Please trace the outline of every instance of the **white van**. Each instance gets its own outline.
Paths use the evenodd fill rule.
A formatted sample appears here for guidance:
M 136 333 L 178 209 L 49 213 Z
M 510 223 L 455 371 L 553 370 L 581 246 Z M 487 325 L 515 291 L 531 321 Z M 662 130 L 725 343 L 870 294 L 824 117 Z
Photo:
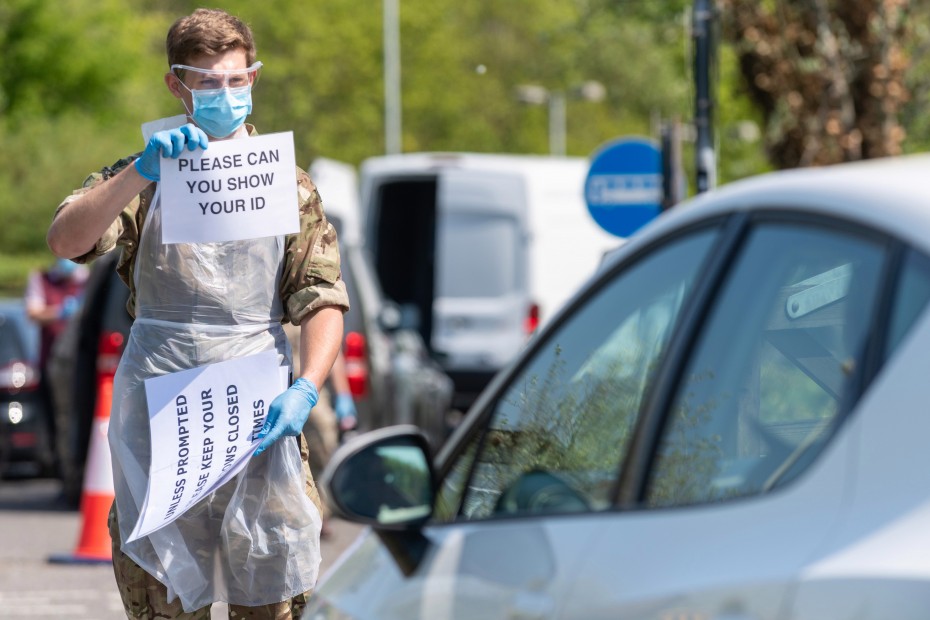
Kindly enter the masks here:
M 556 311 L 595 270 L 604 253 L 619 245 L 622 240 L 600 229 L 588 213 L 582 194 L 588 167 L 587 159 L 468 153 L 415 153 L 374 157 L 363 161 L 360 170 L 361 207 L 365 239 L 373 253 L 378 275 L 386 295 L 400 305 L 417 328 L 431 352 L 455 382 L 455 407 L 465 411 L 494 375 L 518 354 L 530 334 Z

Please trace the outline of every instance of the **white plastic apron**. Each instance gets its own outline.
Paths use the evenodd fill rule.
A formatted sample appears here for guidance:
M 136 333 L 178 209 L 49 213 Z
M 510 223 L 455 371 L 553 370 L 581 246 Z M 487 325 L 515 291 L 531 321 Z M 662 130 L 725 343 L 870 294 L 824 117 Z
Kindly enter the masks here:
M 133 529 L 146 493 L 151 450 L 147 408 L 143 382 L 147 378 L 272 349 L 277 350 L 281 364 L 291 365 L 291 350 L 281 324 L 282 304 L 277 288 L 282 268 L 283 238 L 275 237 L 224 243 L 162 245 L 160 196 L 158 190 L 144 225 L 135 263 L 136 317 L 115 378 L 109 435 L 121 539 L 125 540 Z M 311 589 L 317 580 L 320 559 L 319 538 L 321 523 L 319 512 L 305 494 L 305 484 L 298 444 L 292 437 L 284 437 L 251 462 L 236 478 L 189 510 L 186 514 L 153 534 L 121 547 L 124 553 L 167 586 L 169 601 L 178 595 L 186 611 L 193 611 L 219 601 L 254 607 L 279 602 Z

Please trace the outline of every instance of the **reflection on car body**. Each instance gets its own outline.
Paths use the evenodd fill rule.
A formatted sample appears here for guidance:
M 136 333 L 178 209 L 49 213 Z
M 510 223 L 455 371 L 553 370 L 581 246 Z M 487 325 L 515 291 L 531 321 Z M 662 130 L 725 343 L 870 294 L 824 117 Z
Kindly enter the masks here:
M 930 397 L 926 374 L 930 337 L 930 188 L 924 183 L 930 157 L 922 156 L 773 174 L 723 187 L 676 208 L 628 240 L 505 373 L 494 379 L 434 461 L 416 429 L 399 427 L 360 437 L 337 452 L 324 478 L 335 508 L 349 519 L 373 526 L 318 585 L 305 618 L 492 618 L 743 617 L 764 620 L 864 620 L 924 618 L 930 605 L 930 550 L 925 532 L 930 528 L 930 419 L 923 410 Z M 430 512 L 384 523 L 371 508 L 340 504 L 358 461 L 390 446 L 407 446 L 406 460 L 420 465 L 404 484 L 419 484 Z M 379 477 L 362 485 L 375 496 L 394 481 Z M 540 576 L 536 556 L 545 548 L 551 570 Z M 486 569 L 503 562 L 507 572 Z

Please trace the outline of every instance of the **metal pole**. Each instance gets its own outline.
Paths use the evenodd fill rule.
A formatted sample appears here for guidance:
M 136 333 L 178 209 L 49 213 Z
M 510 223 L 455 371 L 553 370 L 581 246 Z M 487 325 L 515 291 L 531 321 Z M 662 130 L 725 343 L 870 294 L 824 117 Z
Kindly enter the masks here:
M 399 9 L 399 0 L 383 0 L 384 77 L 385 109 L 385 153 L 390 154 L 399 154 L 402 150 L 402 137 L 401 82 Z
M 661 206 L 662 211 L 672 208 L 684 199 L 686 185 L 681 156 L 681 128 L 679 119 L 675 118 L 661 124 L 662 160 L 662 192 L 663 196 Z
M 695 144 L 696 170 L 696 189 L 699 194 L 716 186 L 716 160 L 713 137 L 713 100 L 710 81 L 710 67 L 713 51 L 712 29 L 713 11 L 709 0 L 695 0 L 693 7 L 694 78 L 695 86 L 695 118 L 696 140 Z
M 549 102 L 549 138 L 550 154 L 554 156 L 566 156 L 566 98 L 564 92 L 555 92 L 550 92 L 548 96 Z

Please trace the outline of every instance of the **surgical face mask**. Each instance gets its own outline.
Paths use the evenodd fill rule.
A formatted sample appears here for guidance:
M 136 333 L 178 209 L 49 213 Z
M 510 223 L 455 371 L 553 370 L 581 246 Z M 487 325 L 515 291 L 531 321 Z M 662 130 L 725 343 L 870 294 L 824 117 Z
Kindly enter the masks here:
M 243 123 L 252 110 L 251 91 L 251 85 L 233 89 L 224 88 L 212 90 L 192 90 L 193 104 L 193 110 L 189 112 L 194 122 L 209 135 L 216 138 L 224 138 L 234 133 Z
M 261 66 L 260 61 L 247 69 L 237 70 L 209 70 L 183 65 L 172 65 L 172 69 L 178 77 L 182 85 L 192 93 L 193 110 L 187 110 L 194 122 L 209 135 L 216 138 L 224 138 L 232 134 L 242 125 L 252 109 L 251 88 L 257 80 Z M 182 77 L 186 73 L 193 87 L 187 85 Z

